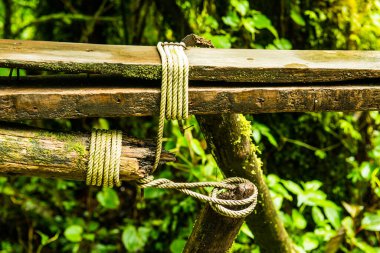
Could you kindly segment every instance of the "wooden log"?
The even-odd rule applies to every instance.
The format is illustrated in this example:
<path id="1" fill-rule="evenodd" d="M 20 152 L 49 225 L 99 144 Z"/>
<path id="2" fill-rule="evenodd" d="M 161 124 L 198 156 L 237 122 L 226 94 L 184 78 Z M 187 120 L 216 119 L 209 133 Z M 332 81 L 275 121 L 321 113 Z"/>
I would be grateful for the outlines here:
<path id="1" fill-rule="evenodd" d="M 312 82 L 330 82 L 374 78 L 380 78 L 380 51 L 325 51 L 275 50 L 231 49 L 199 48 L 189 48 L 185 51 L 189 59 L 190 71 L 190 80 L 240 82 L 275 83 Z M 21 68 L 64 72 L 71 73 L 95 73 L 151 80 L 158 80 L 161 76 L 161 62 L 155 46 L 135 46 L 105 45 L 36 41 L 0 40 L 0 67 Z"/>
<path id="2" fill-rule="evenodd" d="M 49 177 L 76 180 L 85 180 L 86 173 L 89 154 L 89 145 L 90 133 L 60 133 L 52 132 L 31 128 L 0 127 L 0 129 L 0 176 L 28 176 Z M 152 165 L 154 160 L 155 146 L 152 142 L 146 142 L 132 138 L 123 135 L 121 160 L 120 167 L 120 180 L 134 180 L 142 178 L 149 175 L 152 169 Z M 161 162 L 174 161 L 174 156 L 164 151 L 161 157 Z"/>
<path id="3" fill-rule="evenodd" d="M 67 118 L 102 117 L 114 117 L 137 116 L 158 115 L 159 109 L 160 92 L 159 88 L 147 88 L 140 83 L 132 81 L 135 87 L 122 87 L 123 82 L 119 80 L 109 79 L 96 80 L 79 77 L 75 78 L 60 77 L 32 78 L 10 82 L 1 77 L 0 82 L 0 120 L 40 119 Z M 193 85 L 189 90 L 189 112 L 196 115 L 226 113 L 245 113 L 303 112 L 324 111 L 363 111 L 380 110 L 380 86 L 369 83 L 367 84 L 360 84 L 285 86 L 257 87 L 240 86 L 228 87 L 224 86 L 214 87 Z"/>
<path id="4" fill-rule="evenodd" d="M 231 218 L 221 215 L 213 210 L 209 204 L 206 204 L 201 211 L 197 219 L 191 234 L 182 253 L 197 253 L 218 252 L 222 253 L 227 252 L 231 247 L 245 219 L 246 218 Z M 249 197 L 254 192 L 254 188 L 250 185 L 244 184 L 240 184 L 235 191 L 228 191 L 218 195 L 218 198 L 225 199 L 243 199 Z"/>

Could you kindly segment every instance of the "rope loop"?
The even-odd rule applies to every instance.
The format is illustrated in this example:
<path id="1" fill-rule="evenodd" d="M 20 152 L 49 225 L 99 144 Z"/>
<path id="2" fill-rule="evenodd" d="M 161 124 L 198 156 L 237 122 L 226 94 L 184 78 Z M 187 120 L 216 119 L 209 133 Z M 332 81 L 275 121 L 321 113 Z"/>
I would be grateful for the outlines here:
<path id="1" fill-rule="evenodd" d="M 208 202 L 215 211 L 222 215 L 233 218 L 243 218 L 249 215 L 254 209 L 257 203 L 257 198 L 258 192 L 257 188 L 253 183 L 246 179 L 237 177 L 228 178 L 220 182 L 204 182 L 182 183 L 177 183 L 167 179 L 156 179 L 155 181 L 153 176 L 149 176 L 139 180 L 138 183 L 141 188 L 149 188 L 151 187 L 163 189 L 175 189 L 188 195 L 204 202 Z M 217 197 L 219 193 L 224 190 L 235 190 L 240 184 L 246 184 L 254 189 L 253 190 L 252 194 L 246 198 L 237 200 L 233 199 L 221 199 Z M 205 187 L 214 187 L 209 196 L 196 192 L 189 189 L 196 188 L 202 188 Z M 237 210 L 229 208 L 227 207 L 239 207 L 240 205 L 241 209 Z"/>
<path id="2" fill-rule="evenodd" d="M 170 120 L 174 119 L 179 120 L 188 118 L 188 89 L 189 69 L 189 65 L 187 57 L 184 51 L 186 47 L 185 43 L 167 42 L 158 42 L 157 48 L 161 58 L 162 66 L 161 98 L 160 105 L 160 110 L 158 131 L 157 138 L 157 145 L 154 164 L 153 167 L 153 172 L 158 167 L 162 149 L 162 143 L 165 119 Z"/>
<path id="3" fill-rule="evenodd" d="M 122 143 L 122 132 L 118 130 L 93 130 L 91 134 L 90 145 L 90 150 L 89 159 L 86 177 L 86 184 L 89 185 L 103 186 L 106 187 L 120 186 L 121 183 L 119 178 L 120 162 Z"/>

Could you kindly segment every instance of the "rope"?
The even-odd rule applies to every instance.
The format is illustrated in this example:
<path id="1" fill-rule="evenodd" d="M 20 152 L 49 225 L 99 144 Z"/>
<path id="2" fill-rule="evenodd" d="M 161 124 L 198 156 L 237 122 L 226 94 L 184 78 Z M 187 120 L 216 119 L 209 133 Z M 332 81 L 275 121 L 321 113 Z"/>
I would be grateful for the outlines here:
<path id="1" fill-rule="evenodd" d="M 149 176 L 138 181 L 140 188 L 147 188 L 152 187 L 164 189 L 175 189 L 204 202 L 208 202 L 213 209 L 220 214 L 226 216 L 233 218 L 243 218 L 250 214 L 254 209 L 257 203 L 257 199 L 258 191 L 256 186 L 251 182 L 245 179 L 236 177 L 226 179 L 221 182 L 176 183 L 166 179 L 160 179 L 154 180 L 153 176 Z M 162 150 L 162 142 L 165 119 L 175 119 L 180 120 L 188 118 L 188 88 L 189 66 L 186 54 L 184 52 L 185 45 L 183 42 L 179 43 L 164 43 L 160 42 L 157 46 L 162 62 L 162 73 L 161 96 L 159 123 L 155 159 L 153 167 L 153 172 L 158 166 Z M 86 185 L 94 185 L 107 187 L 120 186 L 119 172 L 122 142 L 122 135 L 121 131 L 94 130 L 91 134 L 90 143 L 90 150 L 86 181 Z M 233 199 L 222 199 L 218 198 L 218 194 L 223 190 L 235 191 L 241 183 L 251 186 L 253 190 L 252 194 L 246 198 L 237 200 Z M 209 196 L 198 193 L 189 189 L 191 188 L 214 187 Z M 242 209 L 237 210 L 226 207 L 239 207 Z"/>
<path id="2" fill-rule="evenodd" d="M 122 135 L 121 131 L 113 130 L 93 130 L 91 134 L 90 143 L 90 150 L 88 166 L 86 178 L 86 184 L 89 185 L 103 186 L 106 187 L 120 186 L 119 172 L 121 152 L 122 142 Z"/>
<path id="3" fill-rule="evenodd" d="M 156 147 L 155 159 L 153 167 L 153 171 L 157 169 L 159 163 L 162 150 L 162 143 L 165 119 L 175 119 L 180 120 L 188 118 L 188 86 L 189 66 L 186 54 L 184 53 L 185 43 L 180 43 L 158 42 L 157 47 L 162 63 L 162 72 L 161 95 L 160 109 L 159 122 Z"/>
<path id="4" fill-rule="evenodd" d="M 147 188 L 151 187 L 163 189 L 175 189 L 199 200 L 210 203 L 210 206 L 217 212 L 222 215 L 233 218 L 243 218 L 249 215 L 254 209 L 257 203 L 257 198 L 258 192 L 257 188 L 253 183 L 246 179 L 235 177 L 229 178 L 219 182 L 205 182 L 183 183 L 176 183 L 167 179 L 160 179 L 154 180 L 153 176 L 150 176 L 138 181 L 141 188 Z M 242 183 L 250 185 L 253 189 L 252 194 L 246 198 L 238 200 L 218 199 L 218 193 L 223 189 L 234 190 Z M 202 187 L 214 187 L 209 196 L 201 194 L 191 190 L 191 188 L 199 188 Z M 237 210 L 226 208 L 226 206 L 231 207 L 241 207 L 243 209 Z"/>

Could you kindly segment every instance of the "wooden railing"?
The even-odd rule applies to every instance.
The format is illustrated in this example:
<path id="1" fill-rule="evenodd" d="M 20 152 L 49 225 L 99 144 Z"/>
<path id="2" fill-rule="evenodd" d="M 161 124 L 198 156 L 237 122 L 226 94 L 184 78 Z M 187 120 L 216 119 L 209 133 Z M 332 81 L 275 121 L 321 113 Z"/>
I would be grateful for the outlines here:
<path id="1" fill-rule="evenodd" d="M 250 113 L 328 111 L 363 111 L 380 109 L 380 69 L 380 51 L 285 51 L 233 49 L 190 48 L 186 50 L 190 66 L 189 106 L 191 114 Z M 65 118 L 139 116 L 157 114 L 159 108 L 161 64 L 156 48 L 151 46 L 123 46 L 31 41 L 0 40 L 0 67 L 17 68 L 67 73 L 70 75 L 13 77 L 0 79 L 0 120 L 57 118 Z"/>

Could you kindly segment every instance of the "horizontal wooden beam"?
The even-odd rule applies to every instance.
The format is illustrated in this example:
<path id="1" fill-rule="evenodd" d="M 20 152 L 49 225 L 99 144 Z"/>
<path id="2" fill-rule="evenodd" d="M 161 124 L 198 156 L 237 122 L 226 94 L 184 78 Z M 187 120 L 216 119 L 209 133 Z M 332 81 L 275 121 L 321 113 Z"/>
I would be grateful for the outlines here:
<path id="1" fill-rule="evenodd" d="M 40 119 L 67 118 L 141 116 L 158 115 L 159 109 L 160 92 L 159 88 L 152 88 L 142 87 L 138 82 L 132 88 L 134 81 L 129 81 L 128 87 L 122 87 L 118 81 L 101 81 L 88 84 L 92 81 L 66 81 L 58 79 L 47 78 L 48 82 L 23 80 L 17 81 L 15 85 L 0 85 L 0 120 Z M 380 110 L 380 85 L 369 84 L 316 85 L 256 87 L 240 86 L 233 84 L 229 86 L 212 87 L 192 85 L 189 90 L 189 109 L 191 114 L 251 113 L 300 112 L 327 111 L 361 111 Z"/>
<path id="2" fill-rule="evenodd" d="M 89 145 L 90 133 L 72 133 L 52 132 L 44 130 L 18 126 L 6 127 L 3 121 L 0 131 L 0 176 L 30 176 L 49 177 L 76 180 L 85 180 L 89 155 Z M 122 154 L 120 160 L 120 180 L 135 180 L 143 178 L 151 174 L 155 153 L 155 146 L 152 142 L 139 140 L 124 135 L 123 138 Z M 165 151 L 161 155 L 161 163 L 175 160 L 174 156 Z"/>
<path id="3" fill-rule="evenodd" d="M 190 80 L 240 82 L 275 83 L 330 82 L 364 79 L 380 78 L 380 51 L 316 51 L 282 50 L 225 49 L 205 48 L 188 48 L 186 52 L 190 66 Z M 106 45 L 71 43 L 34 41 L 0 40 L 0 67 L 21 68 L 64 72 L 71 73 L 94 73 L 150 80 L 159 80 L 161 75 L 161 63 L 156 48 L 152 46 L 134 46 Z"/>

